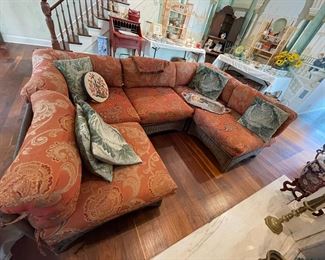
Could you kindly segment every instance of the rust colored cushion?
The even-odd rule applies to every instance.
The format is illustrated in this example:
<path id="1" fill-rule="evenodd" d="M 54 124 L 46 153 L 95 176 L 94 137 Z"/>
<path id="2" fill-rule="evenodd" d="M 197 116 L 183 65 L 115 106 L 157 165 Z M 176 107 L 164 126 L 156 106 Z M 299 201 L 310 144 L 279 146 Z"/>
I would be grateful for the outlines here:
<path id="1" fill-rule="evenodd" d="M 122 123 L 111 125 L 118 129 L 123 136 L 141 158 L 143 162 L 141 164 L 123 167 L 119 166 L 114 169 L 114 178 L 111 184 L 95 176 L 84 174 L 84 178 L 81 186 L 81 190 L 76 210 L 72 216 L 62 225 L 40 231 L 40 237 L 48 244 L 53 246 L 61 241 L 83 233 L 107 221 L 129 212 L 145 206 L 159 200 L 168 195 L 175 192 L 177 187 L 144 131 L 138 123 Z"/>
<path id="2" fill-rule="evenodd" d="M 110 94 L 108 99 L 102 103 L 89 103 L 103 119 L 108 124 L 114 123 L 131 122 L 140 122 L 140 118 L 122 88 L 109 88 Z"/>
<path id="3" fill-rule="evenodd" d="M 227 104 L 228 103 L 231 96 L 234 90 L 238 85 L 242 85 L 242 83 L 233 77 L 228 74 L 226 75 L 230 78 L 229 79 L 222 92 L 219 98 Z"/>
<path id="4" fill-rule="evenodd" d="M 170 122 L 181 120 L 192 116 L 193 110 L 173 89 L 169 88 L 147 87 L 149 88 L 135 88 L 125 89 L 126 94 L 135 108 L 141 120 L 141 124 L 152 124 Z"/>
<path id="5" fill-rule="evenodd" d="M 263 140 L 246 128 L 239 123 L 237 121 L 240 115 L 233 111 L 228 114 L 219 115 L 206 111 L 199 109 L 195 109 L 194 117 L 194 121 L 198 127 L 204 131 L 209 137 L 225 151 L 232 156 L 239 156 L 255 150 L 264 146 Z"/>
<path id="6" fill-rule="evenodd" d="M 31 96 L 31 100 L 34 113 L 33 120 L 17 157 L 8 169 L 3 177 L 0 181 L 0 210 L 5 213 L 12 214 L 18 214 L 27 213 L 30 222 L 36 229 L 58 225 L 68 218 L 75 210 L 80 189 L 81 177 L 81 163 L 78 150 L 75 143 L 74 130 L 74 124 L 75 110 L 68 97 L 53 91 L 43 90 L 36 93 Z"/>
<path id="7" fill-rule="evenodd" d="M 227 105 L 228 107 L 233 109 L 237 112 L 242 115 L 253 102 L 255 99 L 255 97 L 260 96 L 260 92 L 248 86 L 248 85 L 241 84 L 234 88 Z"/>
<path id="8" fill-rule="evenodd" d="M 109 56 L 100 56 L 74 52 L 69 52 L 50 49 L 39 49 L 34 51 L 32 60 L 33 64 L 33 73 L 31 78 L 21 90 L 21 95 L 30 100 L 30 95 L 37 91 L 42 89 L 53 90 L 64 94 L 68 96 L 68 91 L 66 82 L 62 74 L 54 67 L 53 60 L 74 59 L 90 56 L 93 67 L 93 70 L 101 75 L 105 80 L 109 87 L 122 87 L 123 84 L 122 71 L 120 60 Z"/>
<path id="9" fill-rule="evenodd" d="M 176 70 L 176 81 L 175 86 L 185 86 L 189 84 L 193 78 L 195 76 L 198 65 L 198 63 L 192 62 L 175 62 Z"/>
<path id="10" fill-rule="evenodd" d="M 129 88 L 142 87 L 175 87 L 176 71 L 175 64 L 171 62 L 168 63 L 163 72 L 157 73 L 141 73 L 138 69 L 135 63 L 131 57 L 126 59 L 121 59 L 122 66 L 123 70 L 124 81 L 125 87 Z M 156 61 L 159 62 L 159 60 Z"/>

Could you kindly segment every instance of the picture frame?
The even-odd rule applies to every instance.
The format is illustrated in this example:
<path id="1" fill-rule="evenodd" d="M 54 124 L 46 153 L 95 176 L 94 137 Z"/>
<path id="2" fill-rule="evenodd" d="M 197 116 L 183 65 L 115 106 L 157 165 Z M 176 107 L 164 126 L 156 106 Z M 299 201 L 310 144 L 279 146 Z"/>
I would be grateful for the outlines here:
<path id="1" fill-rule="evenodd" d="M 162 24 L 157 23 L 153 23 L 152 26 L 152 34 L 155 35 L 159 36 L 162 35 Z"/>

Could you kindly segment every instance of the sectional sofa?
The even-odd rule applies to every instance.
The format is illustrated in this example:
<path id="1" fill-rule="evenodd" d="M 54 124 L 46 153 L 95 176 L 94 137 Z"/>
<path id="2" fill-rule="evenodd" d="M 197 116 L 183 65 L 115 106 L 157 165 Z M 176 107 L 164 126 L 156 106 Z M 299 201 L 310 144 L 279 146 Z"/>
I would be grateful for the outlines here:
<path id="1" fill-rule="evenodd" d="M 220 170 L 226 171 L 242 160 L 256 155 L 260 150 L 269 145 L 252 132 L 236 122 L 257 96 L 267 100 L 289 113 L 289 117 L 273 137 L 278 136 L 296 117 L 296 113 L 283 105 L 265 96 L 230 76 L 219 100 L 233 111 L 228 114 L 218 115 L 192 107 L 183 100 L 181 93 L 194 91 L 187 86 L 195 74 L 198 63 L 166 62 L 164 70 L 141 73 L 132 58 L 122 59 L 46 49 L 35 50 L 33 57 L 33 73 L 28 83 L 23 87 L 21 94 L 28 102 L 14 161 L 0 181 L 0 208 L 3 226 L 14 222 L 30 234 L 30 224 L 38 241 L 44 243 L 57 252 L 63 251 L 69 243 L 84 233 L 107 221 L 126 213 L 146 206 L 159 205 L 162 198 L 175 192 L 177 187 L 149 139 L 146 135 L 169 130 L 185 131 L 198 137 L 212 152 L 219 163 Z M 75 109 L 70 100 L 66 80 L 53 64 L 53 60 L 78 58 L 90 56 L 94 70 L 103 76 L 109 86 L 110 96 L 104 103 L 91 103 L 92 107 L 101 115 L 105 122 L 111 124 L 118 129 L 142 160 L 141 164 L 114 168 L 114 180 L 110 183 L 88 173 L 81 161 L 74 137 L 74 125 Z M 29 224 L 25 225 L 19 221 L 25 217 Z M 154 66 L 154 61 L 143 58 L 142 62 L 149 62 Z"/>

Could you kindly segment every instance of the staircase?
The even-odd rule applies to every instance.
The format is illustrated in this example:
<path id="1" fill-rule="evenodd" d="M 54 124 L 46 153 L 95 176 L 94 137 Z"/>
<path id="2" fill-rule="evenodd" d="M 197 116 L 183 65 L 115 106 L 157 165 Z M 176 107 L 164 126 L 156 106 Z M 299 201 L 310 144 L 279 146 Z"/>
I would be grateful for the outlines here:
<path id="1" fill-rule="evenodd" d="M 47 0 L 41 0 L 41 7 L 42 11 L 45 16 L 47 25 L 51 36 L 52 49 L 81 52 L 96 52 L 97 46 L 97 37 L 100 35 L 107 36 L 109 27 L 109 16 L 114 14 L 114 11 L 117 11 L 119 5 L 128 6 L 127 0 L 120 0 L 116 1 L 110 0 L 57 0 L 53 3 Z"/>

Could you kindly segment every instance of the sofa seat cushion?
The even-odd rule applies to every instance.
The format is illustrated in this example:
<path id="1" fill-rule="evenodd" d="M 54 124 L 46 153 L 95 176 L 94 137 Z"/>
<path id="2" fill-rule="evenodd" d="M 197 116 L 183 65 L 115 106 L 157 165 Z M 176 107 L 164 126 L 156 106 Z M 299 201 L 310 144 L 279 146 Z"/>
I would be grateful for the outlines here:
<path id="1" fill-rule="evenodd" d="M 183 92 L 186 93 L 195 93 L 193 94 L 197 93 L 194 89 L 190 88 L 187 86 L 176 86 L 174 89 L 176 93 L 180 95 L 182 98 L 182 94 Z"/>
<path id="2" fill-rule="evenodd" d="M 135 88 L 125 89 L 126 94 L 135 108 L 141 120 L 141 124 L 153 124 L 169 122 L 177 121 L 191 117 L 194 111 L 190 106 L 185 103 L 182 99 L 174 90 L 170 88 L 160 87 L 150 87 L 146 88 Z"/>
<path id="3" fill-rule="evenodd" d="M 177 187 L 172 179 L 158 154 L 147 136 L 141 126 L 137 123 L 130 122 L 130 123 L 113 124 L 112 126 L 118 129 L 123 136 L 141 158 L 143 162 L 140 164 L 129 166 L 119 166 L 114 169 L 114 177 L 111 183 L 93 175 L 88 174 L 84 172 L 84 177 L 81 186 L 81 191 L 77 205 L 77 209 L 71 217 L 65 223 L 54 228 L 40 230 L 39 236 L 50 245 L 55 245 L 61 241 L 81 234 L 107 221 L 129 212 L 145 206 L 161 199 L 167 195 L 174 193 Z"/>
<path id="4" fill-rule="evenodd" d="M 20 214 L 27 213 L 28 219 L 32 226 L 37 229 L 47 227 L 55 226 L 65 221 L 75 210 L 80 189 L 81 179 L 81 162 L 75 141 L 74 132 L 74 125 L 75 109 L 68 97 L 55 91 L 41 90 L 31 95 L 31 101 L 34 114 L 32 121 L 23 143 L 17 156 L 0 181 L 0 211 L 10 214 Z"/>
<path id="5" fill-rule="evenodd" d="M 255 150 L 264 146 L 263 140 L 246 128 L 239 123 L 237 121 L 240 115 L 234 111 L 230 113 L 221 115 L 216 114 L 206 111 L 199 109 L 195 109 L 194 117 L 194 121 L 198 127 L 202 130 L 218 145 L 227 153 L 232 156 L 239 156 Z"/>
<path id="6" fill-rule="evenodd" d="M 140 118 L 122 88 L 109 88 L 110 94 L 108 99 L 102 103 L 90 103 L 91 105 L 96 111 L 103 119 L 106 123 L 110 124 L 114 123 L 131 122 L 140 122 Z"/>

